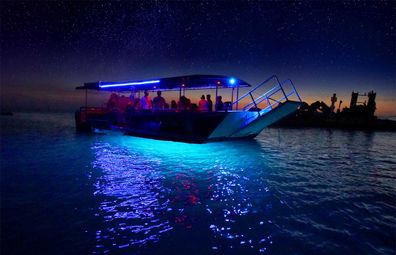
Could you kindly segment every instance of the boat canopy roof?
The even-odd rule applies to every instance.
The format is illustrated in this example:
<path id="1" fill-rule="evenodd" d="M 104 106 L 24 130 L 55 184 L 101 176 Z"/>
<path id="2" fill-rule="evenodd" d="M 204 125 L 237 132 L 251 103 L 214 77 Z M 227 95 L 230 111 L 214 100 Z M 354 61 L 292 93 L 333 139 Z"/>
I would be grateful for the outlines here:
<path id="1" fill-rule="evenodd" d="M 220 75 L 188 75 L 186 76 L 182 76 L 145 80 L 114 82 L 101 82 L 103 81 L 86 83 L 82 86 L 76 87 L 76 89 L 102 90 L 113 91 L 132 91 L 155 90 L 174 90 L 187 89 L 185 90 L 202 89 L 227 88 L 242 87 L 250 87 L 251 85 L 244 81 L 233 77 Z"/>

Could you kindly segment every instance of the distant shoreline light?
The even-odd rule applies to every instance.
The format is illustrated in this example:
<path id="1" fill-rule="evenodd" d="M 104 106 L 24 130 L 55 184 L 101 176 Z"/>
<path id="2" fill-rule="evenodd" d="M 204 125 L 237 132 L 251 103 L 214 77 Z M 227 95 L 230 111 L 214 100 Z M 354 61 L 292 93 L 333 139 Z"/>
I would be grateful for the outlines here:
<path id="1" fill-rule="evenodd" d="M 109 84 L 105 85 L 101 85 L 99 81 L 99 87 L 101 88 L 118 87 L 127 86 L 140 85 L 151 84 L 155 84 L 160 83 L 160 80 L 148 80 L 150 81 L 133 82 L 123 83 Z"/>

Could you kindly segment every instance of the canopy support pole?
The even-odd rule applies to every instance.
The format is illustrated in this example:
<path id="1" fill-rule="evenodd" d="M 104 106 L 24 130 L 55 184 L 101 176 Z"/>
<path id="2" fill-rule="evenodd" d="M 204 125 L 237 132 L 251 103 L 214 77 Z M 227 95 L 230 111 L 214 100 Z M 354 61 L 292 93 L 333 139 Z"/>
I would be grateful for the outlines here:
<path id="1" fill-rule="evenodd" d="M 88 91 L 89 90 L 85 89 L 85 108 L 87 108 L 88 104 Z"/>
<path id="2" fill-rule="evenodd" d="M 236 110 L 238 110 L 239 96 L 239 85 L 237 86 L 237 90 L 236 101 L 237 99 L 236 104 Z"/>
<path id="3" fill-rule="evenodd" d="M 234 110 L 232 109 L 233 107 L 233 102 L 234 92 L 234 88 L 233 86 L 231 93 L 231 110 Z"/>

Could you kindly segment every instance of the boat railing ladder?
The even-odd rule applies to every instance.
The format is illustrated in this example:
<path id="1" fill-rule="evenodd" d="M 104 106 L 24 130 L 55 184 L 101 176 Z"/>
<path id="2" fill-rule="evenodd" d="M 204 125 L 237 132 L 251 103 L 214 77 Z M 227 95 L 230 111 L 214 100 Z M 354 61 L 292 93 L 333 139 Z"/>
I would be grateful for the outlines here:
<path id="1" fill-rule="evenodd" d="M 243 111 L 250 111 L 253 107 L 257 110 L 259 115 L 265 114 L 274 109 L 281 103 L 288 101 L 291 96 L 295 95 L 300 102 L 302 101 L 295 87 L 293 82 L 289 79 L 287 79 L 281 82 L 276 75 L 273 75 L 261 83 L 245 94 L 240 97 L 234 102 L 233 102 L 232 106 L 236 105 L 236 110 L 238 110 L 238 103 L 249 95 L 252 101 L 247 104 L 243 107 Z M 274 80 L 278 83 L 276 85 L 264 93 L 263 93 L 256 98 L 254 98 L 253 93 L 257 91 L 257 90 L 265 85 L 269 82 Z M 258 111 L 258 105 L 264 101 L 266 101 L 267 105 L 264 109 Z M 285 84 L 289 84 L 291 88 L 290 92 L 285 89 Z M 275 99 L 275 94 L 279 97 L 278 93 L 281 93 L 281 97 L 279 99 Z"/>

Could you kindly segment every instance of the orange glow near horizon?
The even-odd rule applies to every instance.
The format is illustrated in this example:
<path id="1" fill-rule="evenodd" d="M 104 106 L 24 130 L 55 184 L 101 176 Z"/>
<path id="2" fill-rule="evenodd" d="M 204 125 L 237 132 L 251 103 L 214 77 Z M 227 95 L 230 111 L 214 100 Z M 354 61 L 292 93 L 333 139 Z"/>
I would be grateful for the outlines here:
<path id="1" fill-rule="evenodd" d="M 33 110 L 46 111 L 64 111 L 76 109 L 85 104 L 85 92 L 72 90 L 68 91 L 59 91 L 55 90 L 49 91 L 35 91 L 35 94 L 25 90 L 4 90 L 1 98 L 2 104 L 2 110 L 13 111 L 29 111 Z M 375 113 L 376 116 L 385 117 L 396 116 L 396 101 L 387 98 L 377 93 L 376 102 L 377 109 Z M 95 91 L 89 92 L 88 101 L 89 106 L 105 106 L 110 93 L 106 93 Z M 332 94 L 325 96 L 319 92 L 319 94 L 301 95 L 302 100 L 310 104 L 317 101 L 322 101 L 331 106 L 330 98 Z M 191 99 L 192 103 L 198 103 L 199 99 L 202 94 L 211 94 L 213 103 L 215 101 L 215 90 L 197 90 L 193 91 L 186 91 L 186 96 Z M 341 109 L 345 107 L 349 107 L 350 101 L 350 94 L 337 95 L 338 99 L 336 103 L 337 110 L 341 99 L 342 101 Z M 178 101 L 179 91 L 173 91 L 171 92 L 164 92 L 163 96 L 169 104 L 173 100 Z M 231 101 L 231 91 L 219 90 L 219 95 L 223 96 L 223 102 Z M 151 99 L 156 96 L 156 92 L 150 92 Z M 359 101 L 367 100 L 367 97 L 360 97 Z M 241 91 L 239 96 L 243 95 L 246 91 Z M 247 102 L 243 102 L 240 106 L 242 107 Z M 36 106 L 34 109 L 29 106 Z M 128 92 L 123 94 L 128 96 Z M 235 92 L 234 101 L 236 96 Z"/>
<path id="2" fill-rule="evenodd" d="M 385 117 L 396 116 L 396 101 L 388 100 L 386 99 L 376 98 L 376 109 L 377 107 L 375 114 L 377 116 L 383 116 Z M 328 98 L 324 98 L 319 96 L 315 97 L 316 96 L 312 96 L 308 97 L 304 97 L 303 100 L 309 104 L 311 104 L 317 101 L 322 101 L 326 103 L 326 104 L 330 106 L 331 104 L 330 99 L 330 95 Z M 341 105 L 341 110 L 346 107 L 350 108 L 349 107 L 351 98 L 346 96 L 340 97 L 337 96 L 338 100 L 335 105 L 336 105 L 336 109 L 338 109 L 340 99 L 341 100 L 343 101 Z M 367 100 L 366 98 L 362 99 L 362 101 Z"/>

